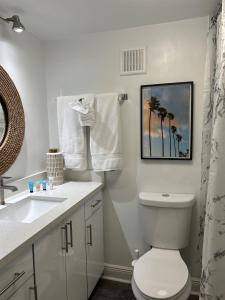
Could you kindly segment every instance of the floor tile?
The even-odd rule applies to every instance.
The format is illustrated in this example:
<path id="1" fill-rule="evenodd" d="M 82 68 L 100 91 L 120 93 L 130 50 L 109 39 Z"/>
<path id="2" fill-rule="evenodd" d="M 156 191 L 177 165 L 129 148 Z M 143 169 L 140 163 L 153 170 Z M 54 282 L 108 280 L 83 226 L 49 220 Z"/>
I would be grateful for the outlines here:
<path id="1" fill-rule="evenodd" d="M 131 286 L 130 284 L 113 281 L 101 279 L 92 294 L 89 300 L 135 300 L 135 298 L 132 292 Z M 198 300 L 198 297 L 196 296 L 191 295 L 189 299 L 190 300 Z"/>
<path id="2" fill-rule="evenodd" d="M 93 300 L 106 300 L 104 299 L 111 300 L 135 300 L 135 299 L 132 292 L 131 286 L 128 284 L 114 281 L 106 280 L 100 280 L 92 295 L 90 299 Z"/>

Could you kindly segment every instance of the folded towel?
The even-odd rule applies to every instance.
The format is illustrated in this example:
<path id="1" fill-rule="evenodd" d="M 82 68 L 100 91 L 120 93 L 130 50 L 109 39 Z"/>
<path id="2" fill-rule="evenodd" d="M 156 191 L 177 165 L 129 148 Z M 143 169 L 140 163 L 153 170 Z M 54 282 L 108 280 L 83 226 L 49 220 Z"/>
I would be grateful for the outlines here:
<path id="1" fill-rule="evenodd" d="M 76 96 L 74 97 L 70 104 L 72 108 L 78 112 L 79 112 L 79 121 L 81 126 L 94 126 L 95 124 L 95 98 L 93 94 L 85 94 L 87 95 L 82 95 Z"/>
<path id="2" fill-rule="evenodd" d="M 122 149 L 121 127 L 120 120 L 120 109 L 118 101 L 118 94 L 104 94 L 96 95 L 96 122 L 95 126 L 90 128 L 90 147 L 92 162 L 92 166 L 94 170 L 99 171 L 103 171 L 118 170 L 122 169 L 123 162 Z"/>
<path id="3" fill-rule="evenodd" d="M 67 168 L 77 169 L 81 170 L 85 170 L 87 167 L 87 157 L 86 136 L 86 132 L 85 128 L 81 127 L 79 123 L 79 114 L 71 108 L 70 104 L 74 97 L 72 96 L 67 96 L 63 97 L 57 97 L 57 102 L 58 130 L 59 134 L 60 149 L 64 156 L 65 166 Z"/>

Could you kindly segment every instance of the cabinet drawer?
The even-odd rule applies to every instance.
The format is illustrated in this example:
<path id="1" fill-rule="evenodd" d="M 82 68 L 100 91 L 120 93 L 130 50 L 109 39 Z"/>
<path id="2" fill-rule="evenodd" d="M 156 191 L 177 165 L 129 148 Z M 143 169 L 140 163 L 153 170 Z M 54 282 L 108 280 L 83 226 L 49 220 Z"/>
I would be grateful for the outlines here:
<path id="1" fill-rule="evenodd" d="M 30 247 L 30 250 L 19 256 L 14 260 L 2 268 L 0 268 L 0 299 L 6 299 L 24 284 L 33 274 L 33 268 L 32 251 Z"/>
<path id="2" fill-rule="evenodd" d="M 87 220 L 99 207 L 102 203 L 103 198 L 102 196 L 102 192 L 100 192 L 95 195 L 89 200 L 85 203 L 85 219 Z"/>
<path id="3" fill-rule="evenodd" d="M 14 293 L 13 294 L 13 295 L 8 298 L 8 297 L 3 300 L 36 300 L 35 295 L 35 290 L 33 288 L 33 276 L 32 276 Z"/>

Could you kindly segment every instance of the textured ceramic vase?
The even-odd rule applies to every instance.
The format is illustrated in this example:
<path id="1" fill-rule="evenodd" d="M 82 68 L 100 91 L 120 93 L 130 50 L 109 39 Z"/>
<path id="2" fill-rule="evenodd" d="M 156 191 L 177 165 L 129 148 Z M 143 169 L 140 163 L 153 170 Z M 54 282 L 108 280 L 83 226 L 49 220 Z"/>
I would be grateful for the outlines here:
<path id="1" fill-rule="evenodd" d="M 53 185 L 60 185 L 64 183 L 64 163 L 63 154 L 59 152 L 55 153 L 47 153 L 47 174 L 48 178 L 52 177 L 53 181 Z"/>

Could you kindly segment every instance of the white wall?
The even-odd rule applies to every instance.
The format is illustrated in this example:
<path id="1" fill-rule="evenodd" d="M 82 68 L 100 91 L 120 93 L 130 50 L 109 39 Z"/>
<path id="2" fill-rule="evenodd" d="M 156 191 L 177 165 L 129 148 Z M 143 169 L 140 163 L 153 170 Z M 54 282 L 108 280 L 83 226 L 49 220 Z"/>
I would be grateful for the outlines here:
<path id="1" fill-rule="evenodd" d="M 22 149 L 16 161 L 6 174 L 15 178 L 20 178 L 45 169 L 45 154 L 48 149 L 48 124 L 47 115 L 46 92 L 44 67 L 43 50 L 41 43 L 39 41 L 26 31 L 22 34 L 18 35 L 10 30 L 9 25 L 1 21 L 0 24 L 0 63 L 10 76 L 16 85 L 22 101 L 25 113 L 26 128 L 24 141 Z"/>
<path id="2" fill-rule="evenodd" d="M 48 43 L 46 47 L 47 51 L 46 61 L 47 69 L 47 91 L 49 110 L 50 146 L 58 146 L 55 97 L 61 93 L 67 95 L 85 92 L 94 92 L 98 93 L 125 90 L 128 94 L 130 99 L 121 106 L 125 166 L 122 172 L 115 172 L 107 173 L 106 177 L 104 222 L 105 230 L 105 259 L 106 263 L 129 266 L 132 252 L 136 248 L 140 248 L 142 252 L 146 249 L 140 233 L 140 224 L 137 201 L 139 191 L 195 193 L 198 197 L 200 181 L 200 163 L 202 120 L 202 102 L 203 80 L 206 41 L 207 17 L 183 21 L 109 32 L 86 35 L 57 42 Z M 144 84 L 186 81 L 194 80 L 195 85 L 194 104 L 194 127 L 193 150 L 193 161 L 182 162 L 176 161 L 144 161 L 140 159 L 140 85 Z M 147 46 L 148 64 L 148 71 L 147 75 L 131 76 L 119 76 L 120 49 L 140 46 Z M 195 250 L 197 223 L 197 207 L 194 211 L 191 245 L 184 255 L 193 276 L 198 276 L 200 271 Z"/>

